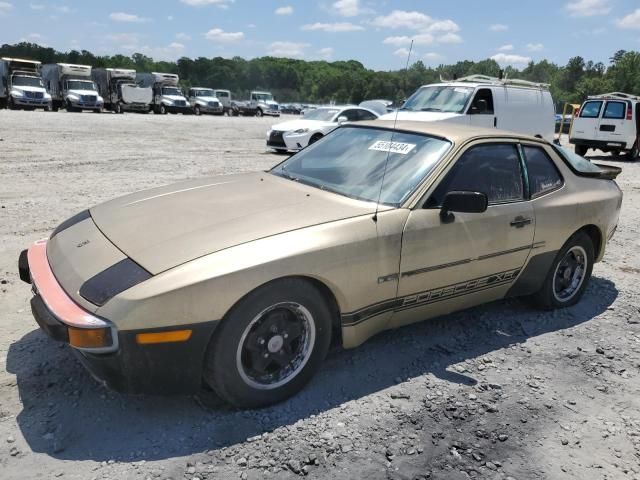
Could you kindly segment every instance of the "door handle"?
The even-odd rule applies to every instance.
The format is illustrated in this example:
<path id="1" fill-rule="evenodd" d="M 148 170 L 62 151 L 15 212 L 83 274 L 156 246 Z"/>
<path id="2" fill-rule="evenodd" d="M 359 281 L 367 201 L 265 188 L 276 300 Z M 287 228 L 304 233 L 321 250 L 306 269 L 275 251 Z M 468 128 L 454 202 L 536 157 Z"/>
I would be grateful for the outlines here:
<path id="1" fill-rule="evenodd" d="M 532 219 L 521 216 L 517 216 L 515 219 L 510 222 L 510 226 L 517 228 L 523 228 L 523 227 L 532 223 Z"/>

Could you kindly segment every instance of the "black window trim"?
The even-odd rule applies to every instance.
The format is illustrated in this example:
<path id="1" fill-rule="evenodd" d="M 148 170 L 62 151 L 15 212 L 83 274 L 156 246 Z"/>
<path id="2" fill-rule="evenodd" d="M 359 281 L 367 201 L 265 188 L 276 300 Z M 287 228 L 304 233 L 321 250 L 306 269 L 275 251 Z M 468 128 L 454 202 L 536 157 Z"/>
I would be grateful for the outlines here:
<path id="1" fill-rule="evenodd" d="M 601 116 L 603 107 L 606 101 L 602 100 L 590 100 L 586 102 L 585 102 L 581 108 L 580 111 L 579 118 L 594 119 L 599 119 Z M 584 106 L 588 103 L 600 103 L 600 108 L 599 106 L 598 114 L 595 116 L 583 116 L 584 108 Z"/>
<path id="2" fill-rule="evenodd" d="M 469 147 L 460 152 L 453 161 L 451 165 L 433 185 L 422 197 L 417 204 L 418 208 L 427 209 L 441 209 L 441 206 L 437 206 L 425 207 L 434 192 L 451 171 L 463 155 L 472 149 L 480 146 L 497 145 L 507 145 L 512 146 L 516 149 L 518 157 L 520 169 L 523 190 L 523 195 L 522 199 L 509 200 L 498 202 L 488 202 L 488 208 L 495 206 L 519 203 L 529 201 L 528 194 L 528 179 L 525 174 L 525 167 L 520 149 L 520 145 L 518 141 L 511 141 L 498 140 L 494 141 L 472 143 Z"/>
<path id="3" fill-rule="evenodd" d="M 565 179 L 553 158 L 548 153 L 544 148 L 543 145 L 531 143 L 518 143 L 521 159 L 526 176 L 527 196 L 527 200 L 534 200 L 559 190 L 565 186 Z M 545 153 L 551 162 L 561 180 L 561 184 L 557 187 L 537 194 L 532 194 L 530 189 L 529 174 L 527 165 L 526 154 L 523 147 L 540 148 Z"/>

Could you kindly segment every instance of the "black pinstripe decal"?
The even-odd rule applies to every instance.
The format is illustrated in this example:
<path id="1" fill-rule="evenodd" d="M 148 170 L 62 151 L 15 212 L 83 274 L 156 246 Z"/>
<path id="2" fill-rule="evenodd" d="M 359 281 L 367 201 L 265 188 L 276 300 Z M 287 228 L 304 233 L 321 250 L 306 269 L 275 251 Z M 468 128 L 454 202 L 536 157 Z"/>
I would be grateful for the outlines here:
<path id="1" fill-rule="evenodd" d="M 352 313 L 343 314 L 341 318 L 342 326 L 352 326 L 380 314 L 391 311 L 400 311 L 442 301 L 512 283 L 518 276 L 521 268 L 518 268 L 481 277 L 471 280 L 429 290 L 415 294 L 408 295 L 400 298 L 387 300 L 364 308 Z"/>

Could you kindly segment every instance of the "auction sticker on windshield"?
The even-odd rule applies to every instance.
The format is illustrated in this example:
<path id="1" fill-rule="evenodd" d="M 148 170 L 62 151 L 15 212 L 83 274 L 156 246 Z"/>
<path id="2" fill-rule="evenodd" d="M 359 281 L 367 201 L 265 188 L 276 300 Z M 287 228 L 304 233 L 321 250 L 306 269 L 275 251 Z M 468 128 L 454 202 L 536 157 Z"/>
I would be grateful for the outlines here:
<path id="1" fill-rule="evenodd" d="M 399 142 L 381 141 L 377 141 L 369 147 L 369 150 L 373 150 L 380 151 L 384 152 L 397 153 L 405 155 L 412 151 L 416 146 L 416 144 L 403 143 Z"/>

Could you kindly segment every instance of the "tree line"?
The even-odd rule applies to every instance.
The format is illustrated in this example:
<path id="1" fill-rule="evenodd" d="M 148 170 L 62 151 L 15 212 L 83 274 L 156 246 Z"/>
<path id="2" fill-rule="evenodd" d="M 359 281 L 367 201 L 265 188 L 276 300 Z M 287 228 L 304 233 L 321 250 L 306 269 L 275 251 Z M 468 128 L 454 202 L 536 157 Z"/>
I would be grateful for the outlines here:
<path id="1" fill-rule="evenodd" d="M 496 77 L 502 75 L 537 82 L 550 84 L 550 89 L 559 110 L 565 102 L 580 103 L 588 96 L 614 91 L 620 91 L 640 96 L 640 52 L 620 50 L 614 53 L 607 63 L 588 61 L 579 56 L 573 57 L 563 66 L 544 60 L 529 63 L 523 70 L 508 67 L 502 71 L 498 63 L 491 59 L 479 61 L 460 61 L 454 64 L 427 68 L 421 60 L 413 63 L 408 70 L 376 71 L 366 68 L 359 61 L 310 61 L 266 56 L 249 60 L 238 57 L 191 58 L 183 57 L 174 62 L 155 60 L 143 54 L 98 56 L 86 50 L 63 52 L 33 43 L 24 42 L 16 44 L 5 44 L 0 47 L 0 56 L 34 59 L 46 63 L 67 63 L 86 64 L 95 67 L 131 68 L 141 72 L 157 71 L 178 74 L 184 87 L 197 86 L 230 89 L 236 97 L 244 97 L 253 89 L 270 90 L 280 102 L 337 103 L 359 103 L 365 99 L 382 98 L 400 102 L 422 85 L 478 73 Z"/>

